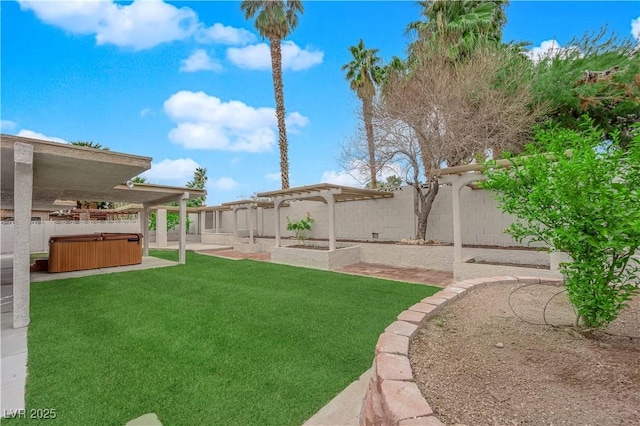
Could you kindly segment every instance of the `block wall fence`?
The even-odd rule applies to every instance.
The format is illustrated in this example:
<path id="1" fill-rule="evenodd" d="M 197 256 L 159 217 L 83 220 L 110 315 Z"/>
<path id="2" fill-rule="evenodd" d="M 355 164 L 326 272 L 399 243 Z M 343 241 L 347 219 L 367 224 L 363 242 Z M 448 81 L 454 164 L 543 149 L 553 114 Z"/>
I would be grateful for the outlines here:
<path id="1" fill-rule="evenodd" d="M 369 241 L 398 241 L 405 238 L 414 238 L 417 227 L 417 222 L 414 212 L 414 202 L 415 190 L 408 185 L 393 191 L 395 197 L 375 200 L 352 201 L 336 203 L 336 238 Z M 490 191 L 465 187 L 461 192 L 461 209 L 463 244 L 493 245 L 500 246 L 521 246 L 503 231 L 514 221 L 513 217 L 502 213 Z M 435 200 L 428 220 L 427 239 L 450 243 L 453 241 L 453 221 L 451 187 L 442 185 Z M 297 221 L 309 213 L 314 220 L 310 238 L 328 238 L 328 220 L 327 205 L 321 202 L 303 201 L 294 201 L 287 207 L 281 208 L 281 227 L 284 236 L 293 236 L 292 232 L 286 231 L 287 217 L 292 221 Z M 262 229 L 261 236 L 274 237 L 274 209 L 259 209 L 254 216 L 254 229 Z M 233 211 L 224 211 L 220 225 L 221 232 L 233 232 Z M 248 229 L 247 210 L 238 210 L 238 229 Z M 210 231 L 213 227 L 213 213 L 208 213 L 206 217 L 206 228 Z"/>
<path id="2" fill-rule="evenodd" d="M 365 241 L 398 241 L 402 239 L 415 237 L 417 222 L 414 212 L 415 191 L 410 185 L 393 190 L 394 198 L 354 201 L 336 203 L 336 235 L 338 239 Z M 514 221 L 513 217 L 502 213 L 490 191 L 464 187 L 461 192 L 462 244 L 506 246 L 521 246 L 503 231 Z M 45 221 L 31 224 L 31 252 L 48 251 L 48 240 L 51 235 L 64 235 L 101 232 L 139 232 L 139 225 L 137 220 L 106 222 L 63 222 Z M 288 207 L 281 208 L 281 229 L 284 236 L 293 236 L 292 232 L 286 230 L 287 217 L 292 221 L 297 221 L 309 213 L 314 221 L 310 237 L 324 239 L 328 237 L 328 216 L 327 205 L 321 202 L 303 201 L 291 201 Z M 453 241 L 452 199 L 450 186 L 441 186 L 428 219 L 427 239 L 448 243 Z M 254 228 L 258 231 L 255 236 L 275 237 L 275 209 L 258 209 L 254 217 Z M 1 253 L 13 252 L 13 224 L 3 222 L 1 228 Z M 224 211 L 221 215 L 220 231 L 226 233 L 233 233 L 233 211 Z M 190 241 L 203 232 L 199 227 L 198 215 L 191 212 Z M 248 210 L 238 210 L 238 226 L 240 230 L 248 230 Z M 205 218 L 206 232 L 213 232 L 214 224 L 213 213 L 207 212 Z M 177 239 L 177 229 L 168 233 L 168 240 Z M 155 241 L 154 232 L 150 231 L 150 240 Z M 247 235 L 247 231 L 240 234 Z"/>

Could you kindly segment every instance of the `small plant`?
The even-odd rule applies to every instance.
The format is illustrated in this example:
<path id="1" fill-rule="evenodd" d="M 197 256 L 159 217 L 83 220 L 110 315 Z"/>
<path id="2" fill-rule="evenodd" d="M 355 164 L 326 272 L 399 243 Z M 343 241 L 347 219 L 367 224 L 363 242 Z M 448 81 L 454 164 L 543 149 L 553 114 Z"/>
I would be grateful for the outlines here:
<path id="1" fill-rule="evenodd" d="M 295 238 L 299 241 L 304 245 L 306 240 L 308 236 L 308 233 L 311 229 L 311 225 L 315 221 L 311 218 L 309 212 L 305 217 L 296 222 L 291 222 L 287 216 L 287 230 L 295 232 Z"/>

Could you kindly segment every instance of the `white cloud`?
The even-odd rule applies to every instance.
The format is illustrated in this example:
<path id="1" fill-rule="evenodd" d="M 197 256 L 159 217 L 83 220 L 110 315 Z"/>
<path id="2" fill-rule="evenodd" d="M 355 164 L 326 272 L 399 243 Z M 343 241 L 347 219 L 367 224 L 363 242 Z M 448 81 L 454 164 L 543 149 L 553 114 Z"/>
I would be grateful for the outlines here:
<path id="1" fill-rule="evenodd" d="M 17 135 L 18 136 L 35 139 L 57 142 L 62 143 L 68 143 L 67 141 L 61 138 L 50 136 L 45 135 L 41 133 L 26 129 L 21 129 Z"/>
<path id="2" fill-rule="evenodd" d="M 285 122 L 287 128 L 290 133 L 299 133 L 299 130 L 309 124 L 309 119 L 297 112 L 292 112 L 286 116 Z"/>
<path id="3" fill-rule="evenodd" d="M 363 187 L 362 183 L 352 175 L 346 172 L 337 172 L 333 170 L 323 172 L 321 179 L 321 182 L 325 183 L 329 183 L 339 185 L 357 187 Z"/>
<path id="4" fill-rule="evenodd" d="M 147 108 L 143 108 L 140 112 L 140 116 L 143 117 L 149 116 L 154 114 L 152 110 L 153 109 Z"/>
<path id="5" fill-rule="evenodd" d="M 224 25 L 220 23 L 215 23 L 214 25 L 208 28 L 202 28 L 194 35 L 197 41 L 204 44 L 215 43 L 229 45 L 245 45 L 255 41 L 256 37 L 254 34 L 247 30 Z"/>
<path id="6" fill-rule="evenodd" d="M 209 191 L 215 190 L 220 191 L 230 191 L 236 189 L 240 184 L 230 177 L 221 177 L 221 178 L 210 181 L 207 186 Z"/>
<path id="7" fill-rule="evenodd" d="M 640 43 L 640 15 L 639 17 L 631 21 L 631 33 L 635 40 L 639 41 Z"/>
<path id="8" fill-rule="evenodd" d="M 194 72 L 204 70 L 217 71 L 221 71 L 222 67 L 220 63 L 214 59 L 211 58 L 206 51 L 202 49 L 198 49 L 189 57 L 181 61 L 180 72 Z"/>
<path id="9" fill-rule="evenodd" d="M 178 125 L 169 132 L 169 139 L 173 142 L 189 149 L 208 149 L 241 152 L 262 152 L 270 150 L 276 144 L 277 123 L 274 109 L 264 107 L 256 108 L 234 100 L 226 102 L 202 92 L 181 91 L 176 93 L 164 102 L 164 110 L 168 117 Z M 308 119 L 296 112 L 289 114 L 291 123 L 289 129 L 295 131 L 308 123 Z"/>
<path id="10" fill-rule="evenodd" d="M 16 123 L 12 121 L 8 120 L 0 120 L 0 132 L 4 132 L 9 131 L 15 129 L 16 125 Z"/>
<path id="11" fill-rule="evenodd" d="M 142 174 L 150 182 L 154 183 L 160 181 L 177 181 L 186 182 L 190 180 L 193 176 L 195 169 L 200 166 L 197 162 L 190 158 L 182 158 L 173 160 L 169 159 L 165 159 L 157 163 L 156 162 L 152 162 L 151 168 Z"/>
<path id="12" fill-rule="evenodd" d="M 227 58 L 233 63 L 241 68 L 261 70 L 266 70 L 271 69 L 271 59 L 269 46 L 265 43 L 261 43 L 239 48 L 231 48 L 227 49 Z M 292 41 L 282 41 L 282 66 L 283 70 L 289 70 L 297 71 L 309 68 L 323 62 L 324 52 L 307 47 L 303 50 Z"/>
<path id="13" fill-rule="evenodd" d="M 325 171 L 321 178 L 321 182 L 354 187 L 363 187 L 370 179 L 369 170 L 366 162 L 359 160 L 353 160 L 350 165 L 350 169 L 337 172 L 333 170 Z M 402 165 L 391 163 L 384 165 L 383 170 L 378 170 L 377 177 L 379 182 L 385 182 L 388 176 L 403 176 Z"/>
<path id="14" fill-rule="evenodd" d="M 94 34 L 97 44 L 111 44 L 128 47 L 138 50 L 150 48 L 160 44 L 189 37 L 196 31 L 198 24 L 197 14 L 191 9 L 186 7 L 177 8 L 160 0 L 137 0 L 127 5 L 118 4 L 111 1 L 63 1 L 19 0 L 21 8 L 25 10 L 32 10 L 39 19 L 46 23 L 54 25 L 74 34 Z"/>
<path id="15" fill-rule="evenodd" d="M 569 54 L 577 51 L 577 47 L 561 47 L 559 43 L 555 40 L 548 40 L 541 42 L 540 46 L 534 47 L 524 54 L 531 59 L 535 63 L 539 62 L 544 59 L 558 56 L 559 57 L 565 57 Z"/>
<path id="16" fill-rule="evenodd" d="M 279 182 L 281 179 L 281 173 L 279 172 L 275 172 L 277 173 L 269 173 L 265 175 L 264 176 L 265 179 L 271 181 L 275 181 Z"/>

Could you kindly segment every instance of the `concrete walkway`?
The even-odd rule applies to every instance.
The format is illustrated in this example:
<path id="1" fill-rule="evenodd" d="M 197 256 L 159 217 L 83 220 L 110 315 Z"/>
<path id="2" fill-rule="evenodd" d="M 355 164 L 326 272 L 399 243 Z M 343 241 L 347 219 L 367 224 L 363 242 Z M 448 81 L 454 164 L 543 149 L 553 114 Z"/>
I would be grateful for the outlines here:
<path id="1" fill-rule="evenodd" d="M 371 370 L 368 370 L 361 375 L 359 379 L 351 384 L 302 425 L 305 426 L 358 426 L 360 413 L 362 402 L 365 396 L 367 386 L 370 378 Z"/>

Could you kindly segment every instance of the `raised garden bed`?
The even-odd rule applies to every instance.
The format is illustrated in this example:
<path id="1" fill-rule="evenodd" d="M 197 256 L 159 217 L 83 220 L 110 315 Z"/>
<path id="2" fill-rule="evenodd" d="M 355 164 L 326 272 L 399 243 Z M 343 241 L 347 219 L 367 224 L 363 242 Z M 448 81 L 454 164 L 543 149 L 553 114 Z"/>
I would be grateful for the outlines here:
<path id="1" fill-rule="evenodd" d="M 320 249 L 316 245 L 313 249 L 309 246 L 295 247 L 271 247 L 271 261 L 276 263 L 326 270 L 334 270 L 360 262 L 360 248 L 356 246 L 337 248 L 336 250 Z"/>

